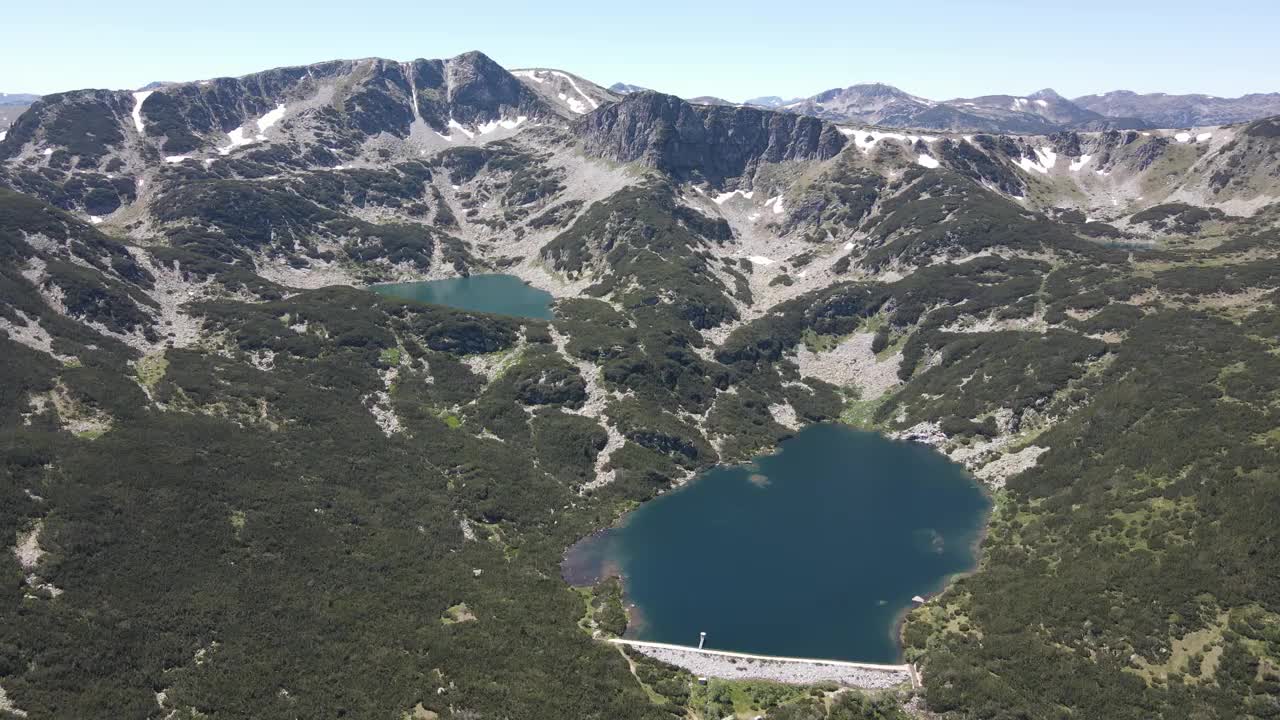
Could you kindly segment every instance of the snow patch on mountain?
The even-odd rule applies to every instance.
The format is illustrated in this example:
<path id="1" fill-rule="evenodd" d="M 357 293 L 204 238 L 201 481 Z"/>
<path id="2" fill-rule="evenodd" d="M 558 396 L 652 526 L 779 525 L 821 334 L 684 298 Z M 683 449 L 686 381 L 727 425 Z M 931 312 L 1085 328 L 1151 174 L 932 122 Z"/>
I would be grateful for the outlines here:
<path id="1" fill-rule="evenodd" d="M 1018 159 L 1017 163 L 1018 167 L 1027 172 L 1032 171 L 1047 175 L 1049 173 L 1049 169 L 1041 164 L 1038 160 L 1023 156 Z"/>
<path id="2" fill-rule="evenodd" d="M 838 131 L 845 135 L 853 138 L 856 147 L 864 151 L 868 151 L 880 140 L 887 139 L 913 143 L 919 140 L 926 142 L 935 142 L 939 137 L 930 135 L 911 135 L 900 133 L 875 130 L 838 127 Z"/>
<path id="3" fill-rule="evenodd" d="M 917 163 L 922 166 L 928 168 L 937 168 L 940 164 L 938 160 L 926 154 L 922 153 L 917 156 Z"/>
<path id="4" fill-rule="evenodd" d="M 133 96 L 135 100 L 134 106 L 131 115 L 137 132 L 142 133 L 144 129 L 144 122 L 141 113 L 142 106 L 145 101 L 154 91 L 144 91 L 134 92 Z"/>
<path id="5" fill-rule="evenodd" d="M 282 119 L 286 111 L 286 106 L 280 103 L 276 108 L 270 111 L 257 120 L 257 125 L 260 133 L 263 133 Z"/>
<path id="6" fill-rule="evenodd" d="M 510 73 L 515 76 L 530 79 L 537 83 L 541 84 L 545 82 L 544 78 L 540 77 L 537 71 L 527 70 L 514 70 Z"/>
<path id="7" fill-rule="evenodd" d="M 479 125 L 476 130 L 477 134 L 483 135 L 491 133 L 501 129 L 515 130 L 528 119 L 526 116 L 519 116 L 515 119 L 500 119 Z"/>
<path id="8" fill-rule="evenodd" d="M 247 145 L 252 144 L 255 139 L 244 136 L 244 129 L 242 128 L 236 128 L 227 134 L 231 145 L 218 148 L 219 154 L 226 155 L 236 148 Z"/>
<path id="9" fill-rule="evenodd" d="M 722 205 L 736 195 L 740 195 L 744 198 L 750 200 L 754 195 L 754 191 L 748 191 L 736 190 L 717 195 L 713 200 L 717 205 Z"/>
<path id="10" fill-rule="evenodd" d="M 453 130 L 458 131 L 470 139 L 493 133 L 499 130 L 515 130 L 528 121 L 529 117 L 521 115 L 514 118 L 502 118 L 477 125 L 472 129 L 451 118 L 447 126 L 452 130 L 449 134 L 434 132 L 437 136 L 448 142 L 454 142 Z"/>
<path id="11" fill-rule="evenodd" d="M 558 97 L 568 103 L 571 109 L 578 114 L 583 114 L 598 107 L 598 102 L 593 99 L 579 87 L 573 77 L 565 73 L 557 71 L 548 71 L 553 75 L 566 80 L 573 89 L 582 99 L 570 98 L 562 93 Z"/>
<path id="12" fill-rule="evenodd" d="M 448 123 L 448 127 L 452 129 L 457 130 L 471 139 L 474 139 L 475 133 L 451 117 Z M 451 131 L 450 135 L 452 135 Z"/>
<path id="13" fill-rule="evenodd" d="M 238 127 L 227 133 L 229 145 L 218 148 L 219 155 L 227 155 L 236 148 L 267 140 L 265 131 L 277 123 L 285 115 L 286 107 L 283 103 L 256 120 L 255 124 L 259 132 L 253 137 L 246 137 L 244 127 Z"/>
<path id="14" fill-rule="evenodd" d="M 416 86 L 415 74 L 411 63 L 402 63 L 405 76 L 408 78 L 410 86 L 410 95 L 412 103 L 414 122 L 421 121 L 421 117 L 419 101 Z"/>
<path id="15" fill-rule="evenodd" d="M 1084 154 L 1070 163 L 1069 167 L 1070 171 L 1075 172 L 1080 170 L 1086 164 L 1090 161 L 1092 156 L 1088 154 Z"/>
<path id="16" fill-rule="evenodd" d="M 571 97 L 564 93 L 559 93 L 558 98 L 567 103 L 572 111 L 579 114 L 585 114 L 587 111 L 587 105 L 577 98 Z"/>

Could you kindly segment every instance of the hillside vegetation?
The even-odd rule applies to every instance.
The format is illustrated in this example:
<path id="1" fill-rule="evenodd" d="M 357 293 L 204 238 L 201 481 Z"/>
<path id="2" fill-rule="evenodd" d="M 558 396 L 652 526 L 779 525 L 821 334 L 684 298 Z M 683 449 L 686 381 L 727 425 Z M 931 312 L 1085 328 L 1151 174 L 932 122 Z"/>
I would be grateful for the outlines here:
<path id="1" fill-rule="evenodd" d="M 1265 718 L 1280 716 L 1280 403 L 1280 140 L 1273 120 L 1189 133 L 1107 130 L 1046 135 L 912 135 L 746 108 L 698 106 L 650 92 L 621 97 L 543 69 L 513 75 L 476 52 L 448 60 L 338 62 L 162 88 L 141 99 L 128 92 L 86 91 L 39 99 L 0 145 L 0 535 L 14 540 L 0 570 L 0 718 L 726 718 Z M 908 615 L 901 638 L 924 686 L 875 693 L 745 682 L 699 683 L 686 672 L 600 642 L 628 624 L 618 582 L 573 589 L 559 575 L 565 548 L 704 469 L 766 451 L 807 423 L 840 421 L 932 444 L 984 481 L 996 501 L 979 569 Z M 422 305 L 368 292 L 369 281 L 449 278 L 484 272 L 511 272 L 557 296 L 551 322 Z"/>

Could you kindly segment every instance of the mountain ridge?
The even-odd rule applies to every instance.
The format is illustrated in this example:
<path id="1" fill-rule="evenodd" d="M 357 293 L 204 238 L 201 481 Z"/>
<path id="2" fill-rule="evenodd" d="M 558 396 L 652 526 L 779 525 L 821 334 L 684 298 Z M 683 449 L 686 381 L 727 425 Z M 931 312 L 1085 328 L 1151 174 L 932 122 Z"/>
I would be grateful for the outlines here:
<path id="1" fill-rule="evenodd" d="M 916 96 L 886 83 L 868 82 L 823 91 L 812 96 L 787 100 L 779 96 L 761 96 L 736 103 L 711 94 L 687 99 L 698 104 L 753 106 L 811 115 L 829 120 L 928 130 L 995 132 L 1031 134 L 1065 130 L 1141 129 L 1187 127 L 1245 122 L 1280 113 L 1280 93 L 1252 93 L 1233 98 L 1201 94 L 1138 93 L 1124 89 L 1068 99 L 1049 88 L 1024 95 L 997 94 L 937 101 Z M 585 108 L 648 88 L 621 82 L 605 88 L 566 71 L 547 68 L 513 69 L 514 74 L 546 73 L 563 87 L 556 87 L 547 97 L 580 114 Z M 41 96 L 22 94 L 0 94 L 0 106 L 13 107 L 0 118 L 0 124 L 14 121 L 19 113 Z M 140 91 L 186 85 L 190 82 L 152 82 Z M 377 57 L 335 62 L 397 63 Z M 569 78 L 589 88 L 586 92 L 558 79 Z M 456 57 L 461 60 L 477 53 L 464 53 Z M 327 63 L 317 63 L 298 67 L 318 67 Z"/>

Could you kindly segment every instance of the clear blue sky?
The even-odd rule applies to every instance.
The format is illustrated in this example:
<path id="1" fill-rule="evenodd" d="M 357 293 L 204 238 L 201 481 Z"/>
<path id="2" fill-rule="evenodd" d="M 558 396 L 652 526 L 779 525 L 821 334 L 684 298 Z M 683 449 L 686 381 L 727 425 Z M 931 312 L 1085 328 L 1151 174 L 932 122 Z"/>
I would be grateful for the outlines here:
<path id="1" fill-rule="evenodd" d="M 0 14 L 0 91 L 44 93 L 86 87 L 133 88 L 154 80 L 191 80 L 331 59 L 375 56 L 399 59 L 447 57 L 477 48 L 507 67 L 544 66 L 568 70 L 605 85 L 621 80 L 685 96 L 710 94 L 736 100 L 763 94 L 804 95 L 857 82 L 883 81 L 934 99 L 1002 92 L 1023 94 L 1049 85 L 1067 96 L 1117 89 L 1227 95 L 1280 90 L 1280 0 L 1191 3 L 1177 0 L 968 1 L 861 2 L 644 0 L 508 2 L 504 0 L 421 1 L 223 0 L 197 4 L 183 0 L 57 0 L 42 2 L 9 2 Z"/>

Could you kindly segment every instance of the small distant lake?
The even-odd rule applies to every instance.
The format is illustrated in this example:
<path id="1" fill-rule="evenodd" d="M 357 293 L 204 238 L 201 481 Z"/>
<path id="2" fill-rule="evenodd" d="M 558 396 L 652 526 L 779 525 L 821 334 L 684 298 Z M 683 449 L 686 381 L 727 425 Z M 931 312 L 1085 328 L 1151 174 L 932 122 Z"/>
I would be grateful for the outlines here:
<path id="1" fill-rule="evenodd" d="M 707 648 L 767 654 L 892 663 L 901 658 L 896 626 L 914 596 L 940 591 L 949 577 L 975 567 L 975 548 L 991 504 L 984 493 L 962 468 L 926 446 L 896 441 L 841 425 L 813 425 L 781 444 L 778 454 L 757 458 L 752 465 L 714 468 L 683 488 L 642 505 L 618 526 L 581 541 L 567 552 L 563 570 L 570 584 L 588 584 L 603 574 L 623 575 L 634 618 L 627 635 L 643 640 L 696 645 L 699 631 L 707 631 Z"/>
<path id="2" fill-rule="evenodd" d="M 553 319 L 551 294 L 528 285 L 516 276 L 504 274 L 486 274 L 440 280 L 403 283 L 378 284 L 372 287 L 374 291 L 387 296 L 449 306 L 462 309 L 544 320 Z"/>

